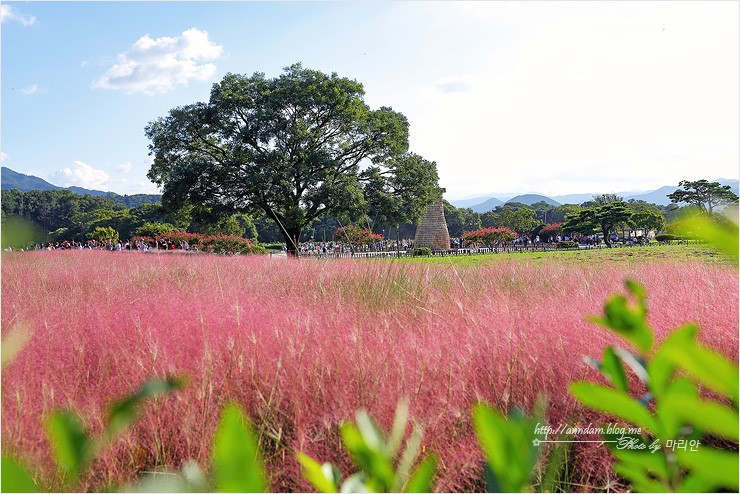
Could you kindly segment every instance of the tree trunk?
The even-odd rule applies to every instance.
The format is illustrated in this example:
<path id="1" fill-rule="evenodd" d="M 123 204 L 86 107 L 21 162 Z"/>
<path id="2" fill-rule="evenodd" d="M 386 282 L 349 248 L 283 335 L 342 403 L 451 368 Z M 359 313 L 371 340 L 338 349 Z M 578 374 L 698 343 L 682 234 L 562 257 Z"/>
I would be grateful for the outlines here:
<path id="1" fill-rule="evenodd" d="M 610 232 L 610 228 L 605 226 L 602 226 L 602 230 L 604 238 L 604 242 L 609 249 L 611 246 Z"/>
<path id="2" fill-rule="evenodd" d="M 298 252 L 299 240 L 301 232 L 301 228 L 297 227 L 289 227 L 282 231 L 284 237 L 287 248 L 287 252 L 288 256 L 293 257 L 298 257 Z"/>

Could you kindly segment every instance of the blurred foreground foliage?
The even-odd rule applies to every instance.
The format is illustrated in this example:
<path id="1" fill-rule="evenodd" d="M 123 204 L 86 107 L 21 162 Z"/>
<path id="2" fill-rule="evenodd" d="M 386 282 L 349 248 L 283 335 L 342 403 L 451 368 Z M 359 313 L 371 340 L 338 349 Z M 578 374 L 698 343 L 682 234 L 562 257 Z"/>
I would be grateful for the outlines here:
<path id="1" fill-rule="evenodd" d="M 3 217 L 1 224 L 0 243 L 3 249 L 16 249 L 25 248 L 31 243 L 43 241 L 46 237 L 40 227 L 32 221 L 18 216 L 12 216 Z"/>
<path id="2" fill-rule="evenodd" d="M 672 224 L 672 232 L 684 238 L 701 240 L 717 248 L 732 259 L 737 266 L 739 251 L 739 233 L 736 213 L 729 216 L 693 212 L 682 216 L 679 221 Z"/>
<path id="3" fill-rule="evenodd" d="M 738 366 L 727 358 L 697 341 L 698 326 L 690 322 L 675 330 L 660 344 L 656 346 L 654 333 L 647 320 L 646 292 L 640 284 L 628 280 L 625 285 L 633 301 L 622 295 L 614 295 L 605 303 L 603 316 L 591 319 L 617 334 L 630 344 L 633 350 L 610 346 L 605 349 L 601 361 L 587 359 L 587 363 L 599 371 L 612 384 L 608 386 L 591 382 L 575 382 L 570 385 L 571 393 L 584 405 L 639 428 L 640 434 L 604 434 L 603 439 L 616 459 L 614 471 L 631 482 L 632 489 L 643 492 L 709 492 L 719 490 L 738 491 L 738 478 Z M 627 368 L 640 380 L 642 390 L 630 392 Z M 711 445 L 727 446 L 733 447 L 716 448 Z"/>

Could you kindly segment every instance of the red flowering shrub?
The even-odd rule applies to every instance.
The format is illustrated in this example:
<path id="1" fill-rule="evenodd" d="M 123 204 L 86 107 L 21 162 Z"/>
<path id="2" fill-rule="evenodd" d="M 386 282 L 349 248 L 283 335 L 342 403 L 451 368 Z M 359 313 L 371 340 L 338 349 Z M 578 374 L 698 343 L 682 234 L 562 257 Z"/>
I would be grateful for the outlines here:
<path id="1" fill-rule="evenodd" d="M 539 232 L 539 237 L 546 239 L 549 237 L 554 237 L 562 233 L 562 223 L 555 223 L 553 224 L 549 224 L 542 227 Z"/>
<path id="2" fill-rule="evenodd" d="M 223 254 L 239 254 L 262 253 L 266 252 L 264 248 L 254 244 L 248 239 L 235 235 L 226 235 L 221 234 L 217 235 L 204 237 L 201 241 L 200 247 L 202 251 Z"/>
<path id="3" fill-rule="evenodd" d="M 178 246 L 183 242 L 187 242 L 190 248 L 200 248 L 201 244 L 205 238 L 205 236 L 201 234 L 184 232 L 168 232 L 160 234 L 155 237 L 155 240 L 159 243 L 165 242 L 169 244 L 173 243 Z"/>
<path id="4" fill-rule="evenodd" d="M 174 244 L 179 247 L 183 242 L 187 242 L 190 249 L 194 248 L 204 252 L 208 252 L 222 254 L 236 254 L 267 253 L 264 248 L 251 242 L 251 240 L 235 235 L 225 235 L 221 234 L 217 235 L 209 236 L 197 233 L 179 232 L 169 232 L 155 236 L 156 243 L 166 242 L 168 244 Z"/>
<path id="5" fill-rule="evenodd" d="M 375 242 L 381 241 L 384 239 L 383 235 L 374 233 L 368 228 L 364 228 L 354 225 L 349 225 L 338 228 L 334 233 L 333 238 L 340 242 L 352 244 L 371 244 Z"/>
<path id="6" fill-rule="evenodd" d="M 131 239 L 131 243 L 135 245 L 141 242 L 148 243 L 146 244 L 151 244 L 156 240 L 152 237 L 148 236 L 133 236 Z"/>
<path id="7" fill-rule="evenodd" d="M 504 244 L 508 242 L 513 242 L 517 237 L 517 233 L 506 227 L 490 227 L 463 233 L 463 239 L 468 243 L 482 243 L 489 247 Z"/>

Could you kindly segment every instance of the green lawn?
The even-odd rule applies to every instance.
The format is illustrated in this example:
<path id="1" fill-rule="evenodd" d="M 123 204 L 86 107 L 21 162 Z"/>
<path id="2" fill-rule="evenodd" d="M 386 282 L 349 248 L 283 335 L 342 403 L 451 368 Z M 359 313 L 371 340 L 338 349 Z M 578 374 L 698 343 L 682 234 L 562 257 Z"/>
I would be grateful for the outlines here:
<path id="1" fill-rule="evenodd" d="M 485 264 L 512 260 L 536 263 L 553 261 L 571 263 L 622 263 L 629 265 L 647 262 L 700 260 L 705 262 L 726 264 L 731 262 L 711 246 L 705 244 L 694 243 L 687 245 L 659 245 L 590 249 L 538 252 L 486 254 L 463 256 L 399 258 L 399 262 L 437 264 L 453 264 L 457 266 L 477 266 Z"/>

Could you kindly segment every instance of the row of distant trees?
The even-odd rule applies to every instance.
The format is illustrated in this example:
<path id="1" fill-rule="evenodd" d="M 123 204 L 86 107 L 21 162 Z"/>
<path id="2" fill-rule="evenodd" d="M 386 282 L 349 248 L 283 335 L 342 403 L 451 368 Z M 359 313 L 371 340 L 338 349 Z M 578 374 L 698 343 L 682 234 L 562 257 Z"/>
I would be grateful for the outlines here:
<path id="1" fill-rule="evenodd" d="M 79 195 L 67 190 L 37 190 L 26 192 L 11 189 L 2 191 L 2 214 L 4 220 L 10 217 L 21 217 L 34 223 L 42 234 L 41 240 L 81 240 L 92 237 L 92 232 L 99 228 L 109 228 L 115 231 L 120 238 L 129 238 L 136 235 L 152 236 L 172 231 L 182 231 L 190 229 L 198 233 L 211 234 L 223 233 L 256 238 L 255 226 L 251 218 L 244 218 L 237 216 L 210 216 L 204 212 L 183 209 L 177 210 L 166 209 L 160 203 L 147 203 L 131 208 L 103 196 Z"/>
<path id="2" fill-rule="evenodd" d="M 445 202 L 445 213 L 451 237 L 460 237 L 463 233 L 480 229 L 505 227 L 521 234 L 535 236 L 547 225 L 561 224 L 560 232 L 589 234 L 611 232 L 617 229 L 640 229 L 659 232 L 692 209 L 713 213 L 719 208 L 737 203 L 737 196 L 727 186 L 705 180 L 680 182 L 678 190 L 668 196 L 673 202 L 668 206 L 657 205 L 637 200 L 626 201 L 614 194 L 595 195 L 592 200 L 579 205 L 569 204 L 554 206 L 542 201 L 529 205 L 518 203 L 507 203 L 485 213 L 478 213 L 469 208 L 455 208 L 452 204 Z M 549 229 L 542 233 L 542 237 L 557 230 Z"/>
<path id="3" fill-rule="evenodd" d="M 32 238 L 34 242 L 50 242 L 110 238 L 130 239 L 135 236 L 147 236 L 152 237 L 171 232 L 188 232 L 209 235 L 234 235 L 265 243 L 281 243 L 285 240 L 278 225 L 264 214 L 234 213 L 190 205 L 177 208 L 165 207 L 160 202 L 143 204 L 130 208 L 105 196 L 80 195 L 67 190 L 36 190 L 24 192 L 14 189 L 3 189 L 2 194 L 2 220 L 4 224 L 13 219 L 24 219 L 33 226 L 34 234 Z M 360 224 L 365 230 L 375 223 L 374 233 L 382 234 L 388 238 L 410 238 L 415 234 L 415 224 L 410 222 L 382 223 L 367 216 L 356 218 L 346 215 L 317 218 L 301 231 L 300 241 L 332 241 L 337 231 L 352 224 Z"/>
<path id="4" fill-rule="evenodd" d="M 661 216 L 655 208 L 648 207 L 644 204 L 635 209 L 635 203 L 625 203 L 622 198 L 611 193 L 594 197 L 594 204 L 567 215 L 561 229 L 567 232 L 575 232 L 588 235 L 601 232 L 607 245 L 611 245 L 610 234 L 618 229 L 633 228 L 641 228 L 646 232 L 650 230 L 659 231 L 665 227 L 665 217 Z M 683 203 L 687 209 L 715 216 L 718 207 L 735 205 L 733 217 L 737 212 L 738 196 L 727 186 L 705 180 L 698 181 L 681 181 L 677 190 L 668 195 L 674 205 Z M 680 216 L 685 216 L 688 211 L 683 211 Z"/>
<path id="5" fill-rule="evenodd" d="M 176 231 L 185 231 L 210 235 L 235 235 L 266 243 L 283 242 L 283 236 L 275 223 L 264 215 L 252 216 L 241 213 L 233 214 L 192 207 L 175 209 L 163 207 L 160 203 L 150 203 L 128 208 L 106 197 L 75 194 L 67 190 L 21 192 L 15 189 L 2 191 L 2 219 L 21 216 L 37 225 L 38 241 L 81 240 L 100 237 L 104 231 L 124 239 L 136 236 L 153 236 Z M 634 200 L 626 202 L 616 195 L 601 195 L 579 205 L 570 204 L 553 206 L 542 201 L 531 205 L 507 203 L 481 215 L 469 208 L 457 208 L 444 200 L 444 210 L 449 233 L 453 237 L 462 238 L 464 233 L 489 228 L 505 228 L 533 238 L 538 235 L 544 240 L 557 234 L 578 232 L 585 234 L 612 232 L 616 229 L 637 228 L 659 232 L 690 208 L 711 212 L 736 202 L 738 197 L 724 185 L 703 181 L 681 183 L 681 188 L 671 195 L 676 204 L 662 206 Z M 329 241 L 342 238 L 335 234 L 353 222 L 347 217 L 320 217 L 301 232 L 300 241 Z M 358 222 L 364 229 L 389 239 L 414 238 L 416 226 L 413 222 L 381 223 L 366 217 Z"/>

